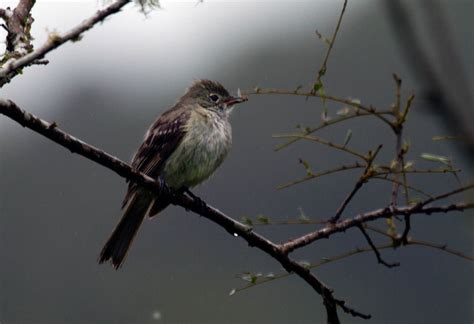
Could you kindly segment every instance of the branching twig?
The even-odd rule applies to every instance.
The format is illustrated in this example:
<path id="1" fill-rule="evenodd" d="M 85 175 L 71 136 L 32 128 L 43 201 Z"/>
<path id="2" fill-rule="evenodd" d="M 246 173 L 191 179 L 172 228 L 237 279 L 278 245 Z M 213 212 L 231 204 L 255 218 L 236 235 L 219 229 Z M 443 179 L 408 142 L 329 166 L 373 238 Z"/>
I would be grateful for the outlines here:
<path id="1" fill-rule="evenodd" d="M 388 208 L 390 207 L 382 208 L 361 214 L 353 218 L 342 220 L 335 224 L 330 224 L 325 227 L 284 243 L 281 246 L 284 252 L 289 253 L 296 249 L 301 248 L 315 241 L 323 238 L 327 238 L 336 233 L 343 232 L 360 224 L 374 221 L 378 219 L 385 218 L 395 215 L 399 215 L 403 216 L 407 215 L 422 214 L 429 215 L 433 213 L 444 213 L 452 211 L 461 211 L 474 208 L 474 203 L 458 203 L 444 206 L 426 207 L 421 203 L 413 206 L 398 207 Z"/>
<path id="2" fill-rule="evenodd" d="M 342 9 L 339 16 L 336 27 L 332 36 L 328 44 L 329 45 L 324 59 L 322 64 L 319 70 L 317 76 L 316 80 L 317 79 L 316 83 L 322 85 L 322 83 L 321 78 L 326 74 L 327 68 L 327 64 L 338 33 L 340 28 L 341 23 L 347 6 L 347 0 L 344 0 L 343 8 Z M 313 88 L 313 92 L 315 92 L 314 90 Z"/>
<path id="3" fill-rule="evenodd" d="M 406 184 L 405 187 L 413 191 L 421 194 L 427 197 L 433 197 L 432 195 L 418 188 L 411 185 Z M 404 184 L 392 178 L 388 178 L 387 176 L 381 177 L 383 176 L 375 176 L 370 179 L 382 180 L 390 182 L 392 182 L 392 183 L 396 181 L 400 184 L 398 185 L 404 185 Z"/>
<path id="4" fill-rule="evenodd" d="M 274 138 L 297 139 L 303 139 L 319 143 L 330 147 L 350 154 L 355 156 L 365 161 L 368 161 L 368 157 L 352 149 L 350 149 L 345 146 L 334 143 L 318 137 L 308 135 L 298 134 L 279 134 L 271 136 Z"/>
<path id="5" fill-rule="evenodd" d="M 349 203 L 357 192 L 363 185 L 372 176 L 370 171 L 373 163 L 375 159 L 382 147 L 380 144 L 373 153 L 369 153 L 368 157 L 369 157 L 366 168 L 365 167 L 364 173 L 360 176 L 353 189 L 344 200 L 341 205 L 337 210 L 335 215 L 328 221 L 331 223 L 335 223 L 338 221 L 344 210 Z"/>
<path id="6" fill-rule="evenodd" d="M 362 233 L 371 248 L 375 255 L 377 259 L 378 263 L 379 263 L 389 268 L 396 267 L 400 265 L 400 263 L 396 262 L 392 263 L 388 263 L 382 259 L 381 255 L 378 249 L 375 245 L 363 226 L 363 225 L 360 224 L 357 226 Z"/>
<path id="7" fill-rule="evenodd" d="M 117 0 L 104 9 L 98 11 L 92 16 L 74 28 L 62 35 L 55 34 L 50 36 L 46 43 L 32 52 L 22 56 L 18 59 L 10 60 L 0 69 L 0 86 L 2 86 L 10 81 L 11 78 L 16 75 L 19 70 L 20 69 L 29 65 L 35 61 L 42 58 L 49 52 L 69 41 L 75 41 L 80 39 L 82 33 L 92 28 L 93 26 L 102 21 L 109 16 L 121 10 L 121 8 L 132 0 Z"/>
<path id="8" fill-rule="evenodd" d="M 353 169 L 362 168 L 363 168 L 363 165 L 357 162 L 354 163 L 349 165 L 344 165 L 317 173 L 312 173 L 307 175 L 306 177 L 289 182 L 278 186 L 277 189 L 284 189 L 289 187 L 309 180 L 336 173 Z"/>
<path id="9" fill-rule="evenodd" d="M 246 91 L 241 93 L 244 95 L 273 94 L 278 95 L 288 95 L 310 97 L 315 97 L 347 105 L 363 111 L 368 112 L 372 115 L 375 115 L 379 118 L 383 119 L 384 122 L 391 125 L 391 121 L 384 117 L 383 115 L 392 115 L 392 111 L 385 111 L 381 112 L 377 111 L 374 107 L 362 105 L 361 103 L 356 100 L 350 99 L 344 99 L 336 97 L 331 95 L 306 92 L 293 91 L 281 89 L 257 88 L 252 91 Z"/>
<path id="10" fill-rule="evenodd" d="M 376 114 L 383 115 L 392 113 L 388 111 L 380 111 L 373 113 L 362 111 L 357 110 L 352 114 L 351 114 L 332 119 L 323 122 L 318 126 L 312 128 L 308 128 L 304 130 L 305 131 L 301 134 L 306 136 L 318 131 L 322 129 L 354 118 L 368 116 L 372 116 Z M 275 151 L 279 151 L 297 141 L 301 139 L 297 138 L 294 138 L 282 144 L 277 145 Z"/>
<path id="11" fill-rule="evenodd" d="M 451 191 L 432 197 L 426 200 L 420 205 L 425 206 L 427 206 L 426 205 L 439 200 L 444 199 L 459 193 L 469 190 L 474 189 L 474 183 L 472 183 L 460 187 Z"/>
<path id="12" fill-rule="evenodd" d="M 327 313 L 329 323 L 340 323 L 337 312 L 337 306 L 341 307 L 347 313 L 364 318 L 370 318 L 370 315 L 360 313 L 347 306 L 344 301 L 334 298 L 332 290 L 311 273 L 309 269 L 289 258 L 283 249 L 266 238 L 255 232 L 250 227 L 238 222 L 211 206 L 197 202 L 193 199 L 185 195 L 172 195 L 173 204 L 179 205 L 200 215 L 216 223 L 233 235 L 236 234 L 246 240 L 249 245 L 256 247 L 268 254 L 278 261 L 286 271 L 293 272 L 299 276 L 319 294 L 323 297 L 324 303 Z M 117 173 L 121 176 L 159 193 L 163 193 L 164 188 L 162 183 L 132 169 L 128 164 L 100 150 L 83 142 L 60 130 L 55 123 L 48 123 L 23 110 L 11 101 L 0 100 L 0 113 L 5 115 L 22 125 L 44 136 L 75 153 L 79 154 Z"/>
<path id="13" fill-rule="evenodd" d="M 446 244 L 441 244 L 415 239 L 409 239 L 406 246 L 422 246 L 439 250 L 447 253 L 470 261 L 474 261 L 474 256 L 467 255 L 457 250 L 448 248 Z M 324 257 L 319 261 L 308 265 L 308 269 L 312 269 L 348 258 L 352 256 L 373 251 L 372 247 L 368 246 L 361 248 L 358 247 L 350 251 L 330 257 Z M 258 279 L 254 282 L 233 290 L 234 294 L 250 288 L 288 277 L 293 273 L 283 272 L 270 276 L 264 276 Z M 364 225 L 365 228 L 375 232 L 379 233 L 392 239 L 395 238 L 384 231 L 374 226 Z M 377 251 L 378 250 L 392 249 L 396 247 L 393 242 L 390 243 L 376 246 Z"/>

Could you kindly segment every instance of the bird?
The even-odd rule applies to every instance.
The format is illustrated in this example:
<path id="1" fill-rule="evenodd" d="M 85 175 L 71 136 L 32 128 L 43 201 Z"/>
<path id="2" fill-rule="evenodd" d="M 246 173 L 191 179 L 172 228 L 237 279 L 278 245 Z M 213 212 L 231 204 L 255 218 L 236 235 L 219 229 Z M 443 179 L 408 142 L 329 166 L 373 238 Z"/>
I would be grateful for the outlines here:
<path id="1" fill-rule="evenodd" d="M 146 133 L 143 141 L 132 159 L 132 168 L 165 183 L 171 193 L 188 193 L 195 199 L 200 200 L 189 191 L 210 177 L 221 164 L 227 155 L 232 145 L 232 134 L 229 116 L 235 105 L 249 100 L 239 94 L 234 97 L 218 82 L 205 79 L 201 79 L 194 82 L 171 108 L 159 116 L 149 128 Z M 147 189 L 133 182 L 128 181 L 128 188 L 122 203 L 123 215 L 119 222 L 105 244 L 99 256 L 99 264 L 109 261 L 115 269 L 119 269 L 122 265 L 139 228 L 146 217 L 152 217 L 163 211 L 171 202 L 163 195 L 159 196 Z"/>

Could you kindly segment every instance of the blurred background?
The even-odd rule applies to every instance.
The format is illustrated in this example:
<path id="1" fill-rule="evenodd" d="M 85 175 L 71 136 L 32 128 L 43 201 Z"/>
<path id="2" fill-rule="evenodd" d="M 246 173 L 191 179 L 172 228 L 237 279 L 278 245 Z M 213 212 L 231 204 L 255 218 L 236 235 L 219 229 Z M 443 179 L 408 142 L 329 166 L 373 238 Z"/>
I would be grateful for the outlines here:
<path id="1" fill-rule="evenodd" d="M 236 276 L 244 271 L 278 273 L 284 270 L 273 260 L 207 220 L 175 206 L 143 225 L 123 267 L 118 271 L 96 262 L 99 251 L 120 217 L 120 204 L 126 189 L 124 180 L 105 168 L 74 154 L 0 115 L 0 320 L 1 324 L 72 323 L 326 323 L 321 297 L 296 276 L 229 295 L 230 290 L 247 284 Z M 133 4 L 86 33 L 79 43 L 69 43 L 48 55 L 49 66 L 32 66 L 1 90 L 1 95 L 45 120 L 56 121 L 61 129 L 128 162 L 150 124 L 179 97 L 195 78 L 216 79 L 234 92 L 259 86 L 295 89 L 299 84 L 310 89 L 327 48 L 315 35 L 315 29 L 329 37 L 333 32 L 343 1 L 322 0 L 309 2 L 167 2 L 144 17 Z M 326 92 L 344 98 L 350 97 L 386 110 L 394 100 L 393 71 L 403 79 L 403 99 L 413 92 L 417 95 L 404 135 L 412 142 L 408 160 L 414 160 L 419 168 L 438 167 L 436 163 L 420 160 L 420 153 L 439 154 L 451 158 L 463 181 L 472 180 L 473 144 L 431 140 L 433 136 L 456 135 L 472 138 L 474 63 L 473 1 L 380 1 L 350 0 L 324 79 Z M 360 171 L 323 178 L 278 191 L 277 185 L 306 175 L 298 159 L 306 159 L 315 171 L 354 161 L 351 157 L 313 143 L 299 142 L 280 152 L 273 152 L 278 142 L 271 134 L 295 131 L 295 125 L 318 126 L 323 106 L 317 98 L 259 95 L 235 109 L 232 117 L 234 146 L 227 160 L 208 182 L 194 190 L 203 199 L 235 218 L 263 214 L 275 220 L 296 219 L 302 209 L 309 218 L 331 217 L 356 180 Z M 373 314 L 373 323 L 470 323 L 474 320 L 473 263 L 433 249 L 411 246 L 396 250 L 383 250 L 382 255 L 388 261 L 400 261 L 401 267 L 390 269 L 378 265 L 372 252 L 322 266 L 314 273 L 357 310 Z M 473 211 L 461 213 L 413 217 L 412 237 L 444 244 L 470 255 L 474 254 Z M 50 31 L 64 32 L 95 12 L 102 5 L 95 1 L 69 2 L 38 1 L 33 9 L 35 46 L 42 45 Z M 380 161 L 390 163 L 396 142 L 390 130 L 374 118 L 359 119 L 324 130 L 320 136 L 342 143 L 348 128 L 353 132 L 350 146 L 365 152 L 384 142 Z M 317 261 L 366 244 L 359 231 L 353 230 L 309 246 L 293 255 L 300 260 Z M 389 200 L 390 184 L 375 182 L 364 187 L 348 207 L 344 217 L 385 206 Z M 436 194 L 458 186 L 452 175 L 410 175 L 411 183 Z M 314 229 L 314 225 L 260 227 L 256 230 L 278 242 Z M 343 323 L 364 323 L 360 320 L 341 314 Z M 329 117 L 342 107 L 329 103 Z M 465 193 L 456 199 L 474 199 Z M 1 7 L 17 3 L 0 1 Z"/>

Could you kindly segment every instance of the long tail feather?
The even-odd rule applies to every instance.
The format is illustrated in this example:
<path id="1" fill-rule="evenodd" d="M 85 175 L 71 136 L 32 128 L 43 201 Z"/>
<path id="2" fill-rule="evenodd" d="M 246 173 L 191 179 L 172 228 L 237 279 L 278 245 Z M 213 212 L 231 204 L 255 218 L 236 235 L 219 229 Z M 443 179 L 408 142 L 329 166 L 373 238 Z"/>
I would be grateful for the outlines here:
<path id="1" fill-rule="evenodd" d="M 152 204 L 153 200 L 153 196 L 143 192 L 136 192 L 133 198 L 129 200 L 129 202 L 121 219 L 103 248 L 99 257 L 99 264 L 109 260 L 110 260 L 115 269 L 117 269 L 122 265 L 133 240 L 148 211 Z"/>

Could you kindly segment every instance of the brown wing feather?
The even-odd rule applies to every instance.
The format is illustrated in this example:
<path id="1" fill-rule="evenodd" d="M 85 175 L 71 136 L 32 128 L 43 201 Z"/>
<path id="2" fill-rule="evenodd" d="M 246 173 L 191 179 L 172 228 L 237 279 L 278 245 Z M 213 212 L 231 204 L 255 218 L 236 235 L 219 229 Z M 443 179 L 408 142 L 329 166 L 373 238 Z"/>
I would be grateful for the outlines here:
<path id="1" fill-rule="evenodd" d="M 186 132 L 185 126 L 188 116 L 188 112 L 186 111 L 171 109 L 155 121 L 148 131 L 143 142 L 137 151 L 132 161 L 132 165 L 135 169 L 144 173 L 153 178 L 157 179 L 161 172 L 165 162 L 179 144 Z M 125 196 L 122 204 L 122 208 L 125 206 L 136 191 L 137 187 L 136 183 L 129 183 L 128 190 Z"/>

